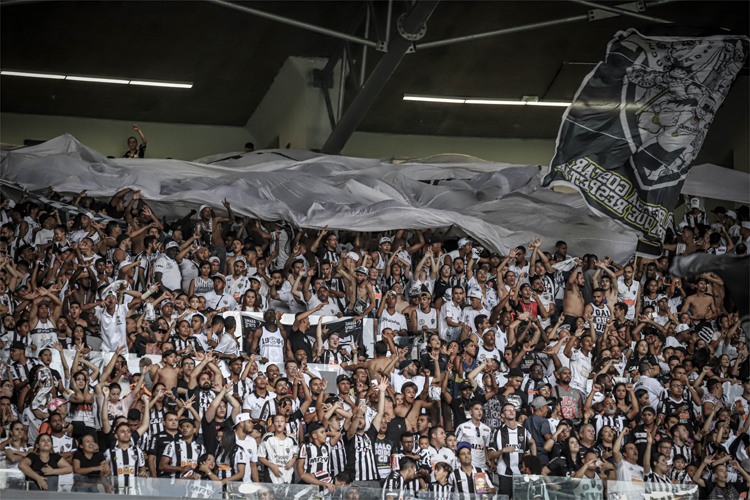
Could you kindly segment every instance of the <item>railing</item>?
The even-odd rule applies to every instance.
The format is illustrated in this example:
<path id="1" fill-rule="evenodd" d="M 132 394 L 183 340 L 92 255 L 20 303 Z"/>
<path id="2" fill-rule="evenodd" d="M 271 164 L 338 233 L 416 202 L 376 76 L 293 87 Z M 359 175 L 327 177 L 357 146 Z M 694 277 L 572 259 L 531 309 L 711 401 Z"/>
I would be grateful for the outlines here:
<path id="1" fill-rule="evenodd" d="M 610 480 L 604 481 L 598 477 L 577 479 L 578 478 L 525 475 L 519 475 L 513 477 L 513 500 L 605 500 L 654 500 L 658 499 L 681 500 L 699 500 L 698 486 L 693 484 L 678 484 L 646 483 L 642 481 L 635 480 L 628 482 Z"/>
<path id="2" fill-rule="evenodd" d="M 455 493 L 440 495 L 423 491 L 418 492 L 372 488 L 337 486 L 332 493 L 318 487 L 304 484 L 281 484 L 242 482 L 232 482 L 224 486 L 218 481 L 183 479 L 133 477 L 126 483 L 111 477 L 92 480 L 74 474 L 73 483 L 59 485 L 56 489 L 38 490 L 34 481 L 26 481 L 22 472 L 17 471 L 0 470 L 0 498 L 9 500 L 35 498 L 54 500 L 63 499 L 85 498 L 90 500 L 109 495 L 173 498 L 197 498 L 271 500 L 399 500 L 508 500 L 508 496 L 499 492 L 471 494 Z M 581 479 L 527 475 L 513 476 L 513 500 L 699 500 L 698 486 L 694 485 L 607 481 L 585 478 Z"/>

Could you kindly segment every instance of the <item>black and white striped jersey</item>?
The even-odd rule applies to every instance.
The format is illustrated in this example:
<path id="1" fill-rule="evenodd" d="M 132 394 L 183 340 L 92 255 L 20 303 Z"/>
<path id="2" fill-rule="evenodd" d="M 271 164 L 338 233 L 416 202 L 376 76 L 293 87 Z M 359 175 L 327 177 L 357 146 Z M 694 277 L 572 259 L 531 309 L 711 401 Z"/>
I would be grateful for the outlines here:
<path id="1" fill-rule="evenodd" d="M 669 463 L 672 463 L 676 455 L 682 455 L 686 458 L 686 463 L 689 464 L 693 461 L 693 448 L 687 444 L 680 446 L 673 442 L 672 447 L 671 454 L 669 458 Z"/>
<path id="2" fill-rule="evenodd" d="M 165 431 L 156 434 L 152 434 L 148 447 L 145 451 L 147 455 L 153 455 L 157 457 L 157 464 L 167 444 L 181 440 L 181 434 L 178 432 L 173 435 Z"/>
<path id="3" fill-rule="evenodd" d="M 163 405 L 161 409 L 157 409 L 155 405 L 151 409 L 149 427 L 148 433 L 152 436 L 155 436 L 165 431 L 164 422 L 168 409 Z"/>
<path id="4" fill-rule="evenodd" d="M 235 383 L 230 380 L 232 379 L 227 379 L 225 383 L 232 384 L 232 392 L 239 395 L 239 400 L 240 402 L 244 401 L 245 397 L 251 393 L 253 389 L 253 384 L 247 380 L 241 380 Z"/>
<path id="5" fill-rule="evenodd" d="M 182 339 L 179 335 L 174 335 L 168 340 L 173 343 L 175 351 L 181 351 L 185 350 L 188 346 L 192 346 L 192 352 L 203 352 L 203 348 L 200 342 L 196 337 L 190 336 L 186 339 Z"/>
<path id="6" fill-rule="evenodd" d="M 674 492 L 674 484 L 668 476 L 659 476 L 654 470 L 644 476 L 645 486 L 646 493 L 657 492 Z"/>
<path id="7" fill-rule="evenodd" d="M 475 494 L 478 488 L 485 490 L 494 488 L 489 478 L 489 474 L 484 469 L 473 467 L 470 475 L 464 472 L 460 467 L 454 470 L 449 477 L 449 478 L 454 488 L 454 493 Z M 481 484 L 477 484 L 478 480 Z"/>
<path id="8" fill-rule="evenodd" d="M 182 467 L 186 465 L 195 470 L 198 465 L 198 459 L 205 451 L 205 447 L 194 440 L 188 443 L 182 439 L 167 443 L 163 450 L 163 453 L 157 456 L 160 462 L 162 456 L 170 458 L 169 465 L 175 467 Z M 167 472 L 162 474 L 160 470 L 159 476 L 164 477 L 170 477 L 174 478 L 178 477 L 178 473 L 174 472 Z"/>
<path id="9" fill-rule="evenodd" d="M 379 479 L 379 475 L 375 458 L 373 442 L 377 432 L 372 426 L 363 435 L 355 434 L 350 440 L 345 437 L 346 452 L 348 460 L 346 470 L 355 474 L 354 481 L 375 481 Z"/>
<path id="10" fill-rule="evenodd" d="M 405 455 L 402 449 L 400 453 L 394 453 L 391 457 L 391 464 L 392 472 L 385 477 L 389 477 L 394 473 L 398 473 L 401 468 L 400 461 Z M 404 489 L 415 492 L 419 490 L 420 486 L 419 479 L 416 479 L 404 484 Z M 416 465 L 419 467 L 419 464 Z"/>
<path id="11" fill-rule="evenodd" d="M 327 444 L 329 445 L 331 470 L 334 477 L 345 470 L 346 464 L 346 448 L 344 443 L 343 435 L 336 444 L 330 444 L 331 438 L 327 437 Z"/>
<path id="12" fill-rule="evenodd" d="M 688 473 L 686 468 L 680 471 L 674 468 L 670 469 L 669 477 L 672 482 L 678 484 L 690 484 L 693 482 Z"/>
<path id="13" fill-rule="evenodd" d="M 519 484 L 514 484 L 513 491 L 514 500 L 549 500 L 546 482 L 538 476 L 526 476 L 529 480 Z M 597 497 L 593 497 L 584 494 L 580 497 L 576 497 L 576 500 L 601 500 L 601 494 Z"/>
<path id="14" fill-rule="evenodd" d="M 43 364 L 38 359 L 34 358 L 27 358 L 27 362 L 25 364 L 21 364 L 17 362 L 11 364 L 10 369 L 10 374 L 12 382 L 17 380 L 23 382 L 29 380 L 30 372 L 35 366 Z"/>
<path id="15" fill-rule="evenodd" d="M 610 416 L 602 414 L 595 415 L 592 423 L 594 424 L 596 436 L 598 438 L 601 430 L 604 426 L 608 426 L 612 428 L 616 436 L 620 434 L 624 428 L 624 427 L 628 425 L 629 421 L 627 417 L 623 415 Z"/>
<path id="16" fill-rule="evenodd" d="M 249 457 L 248 452 L 242 447 L 238 445 L 233 455 L 227 453 L 223 450 L 219 448 L 216 452 L 216 462 L 218 470 L 217 475 L 221 480 L 231 477 L 239 473 L 239 464 L 245 464 L 245 467 L 248 467 Z"/>
<path id="17" fill-rule="evenodd" d="M 444 485 L 436 481 L 434 481 L 428 485 L 427 490 L 428 492 L 432 493 L 433 498 L 437 500 L 444 500 L 448 498 L 455 491 L 455 487 L 453 483 L 449 481 Z"/>
<path id="18" fill-rule="evenodd" d="M 383 485 L 383 499 L 399 498 L 403 498 L 403 492 L 408 492 L 415 495 L 419 489 L 419 480 L 405 481 L 399 470 L 395 470 L 387 476 Z"/>
<path id="19" fill-rule="evenodd" d="M 333 483 L 333 476 L 331 475 L 330 458 L 331 453 L 329 444 L 325 443 L 320 447 L 311 442 L 300 447 L 298 458 L 303 461 L 303 472 L 311 474 L 318 480 L 325 483 Z"/>
<path id="20" fill-rule="evenodd" d="M 509 446 L 513 446 L 515 451 L 501 454 L 497 461 L 497 475 L 509 476 L 521 474 L 519 467 L 522 457 L 531 451 L 530 443 L 532 438 L 529 432 L 523 427 L 519 425 L 514 429 L 504 424 L 496 432 L 490 441 L 489 450 L 497 451 Z"/>
<path id="21" fill-rule="evenodd" d="M 325 365 L 332 364 L 338 365 L 351 360 L 348 356 L 344 351 L 340 350 L 336 352 L 329 350 L 324 350 L 320 358 L 320 363 Z"/>
<path id="22" fill-rule="evenodd" d="M 188 397 L 192 397 L 195 396 L 194 407 L 199 414 L 201 421 L 205 413 L 208 408 L 215 398 L 218 392 L 212 390 L 206 391 L 202 391 L 197 387 L 194 389 L 188 391 Z"/>
<path id="23" fill-rule="evenodd" d="M 138 448 L 131 447 L 124 450 L 118 447 L 115 447 L 105 450 L 105 458 L 110 468 L 114 488 L 127 488 L 135 485 L 135 479 L 138 475 L 141 469 L 146 466 L 146 461 L 144 453 Z"/>

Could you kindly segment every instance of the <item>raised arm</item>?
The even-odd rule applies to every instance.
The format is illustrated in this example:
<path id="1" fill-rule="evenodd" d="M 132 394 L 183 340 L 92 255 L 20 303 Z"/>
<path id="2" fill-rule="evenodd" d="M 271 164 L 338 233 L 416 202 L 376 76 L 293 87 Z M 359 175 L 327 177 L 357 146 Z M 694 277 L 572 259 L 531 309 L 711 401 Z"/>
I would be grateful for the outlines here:
<path id="1" fill-rule="evenodd" d="M 623 459 L 621 452 L 622 445 L 624 437 L 630 432 L 630 428 L 625 427 L 619 435 L 613 444 L 613 451 L 612 451 L 615 464 L 619 464 Z"/>

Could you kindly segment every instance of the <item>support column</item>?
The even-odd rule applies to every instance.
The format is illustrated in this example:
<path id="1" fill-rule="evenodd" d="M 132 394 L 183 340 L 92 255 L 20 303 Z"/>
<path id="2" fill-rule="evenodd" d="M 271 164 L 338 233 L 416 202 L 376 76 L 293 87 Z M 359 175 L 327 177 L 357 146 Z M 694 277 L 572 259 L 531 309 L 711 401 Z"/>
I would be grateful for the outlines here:
<path id="1" fill-rule="evenodd" d="M 412 42 L 401 36 L 395 36 L 388 46 L 388 51 L 380 60 L 367 81 L 323 146 L 322 152 L 329 154 L 339 154 L 366 114 L 401 61 L 403 57 L 412 46 Z M 402 23 L 403 32 L 410 34 L 418 33 L 439 3 L 435 0 L 424 0 L 416 2 Z"/>

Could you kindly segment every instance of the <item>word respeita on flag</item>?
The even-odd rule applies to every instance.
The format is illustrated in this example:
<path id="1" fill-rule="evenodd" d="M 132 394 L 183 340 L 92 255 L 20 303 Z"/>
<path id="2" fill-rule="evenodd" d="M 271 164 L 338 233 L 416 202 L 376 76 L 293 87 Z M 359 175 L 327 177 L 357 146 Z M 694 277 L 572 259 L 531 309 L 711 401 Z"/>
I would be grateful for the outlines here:
<path id="1" fill-rule="evenodd" d="M 606 58 L 584 80 L 571 105 L 564 114 L 550 171 L 543 181 L 544 186 L 567 185 L 580 191 L 591 209 L 600 216 L 610 217 L 641 233 L 638 252 L 645 256 L 658 256 L 668 228 L 673 228 L 673 211 L 678 201 L 681 189 L 693 161 L 700 149 L 715 115 L 743 64 L 748 52 L 748 37 L 723 33 L 713 35 L 687 28 L 660 26 L 641 31 L 634 29 L 618 32 L 607 48 Z"/>

